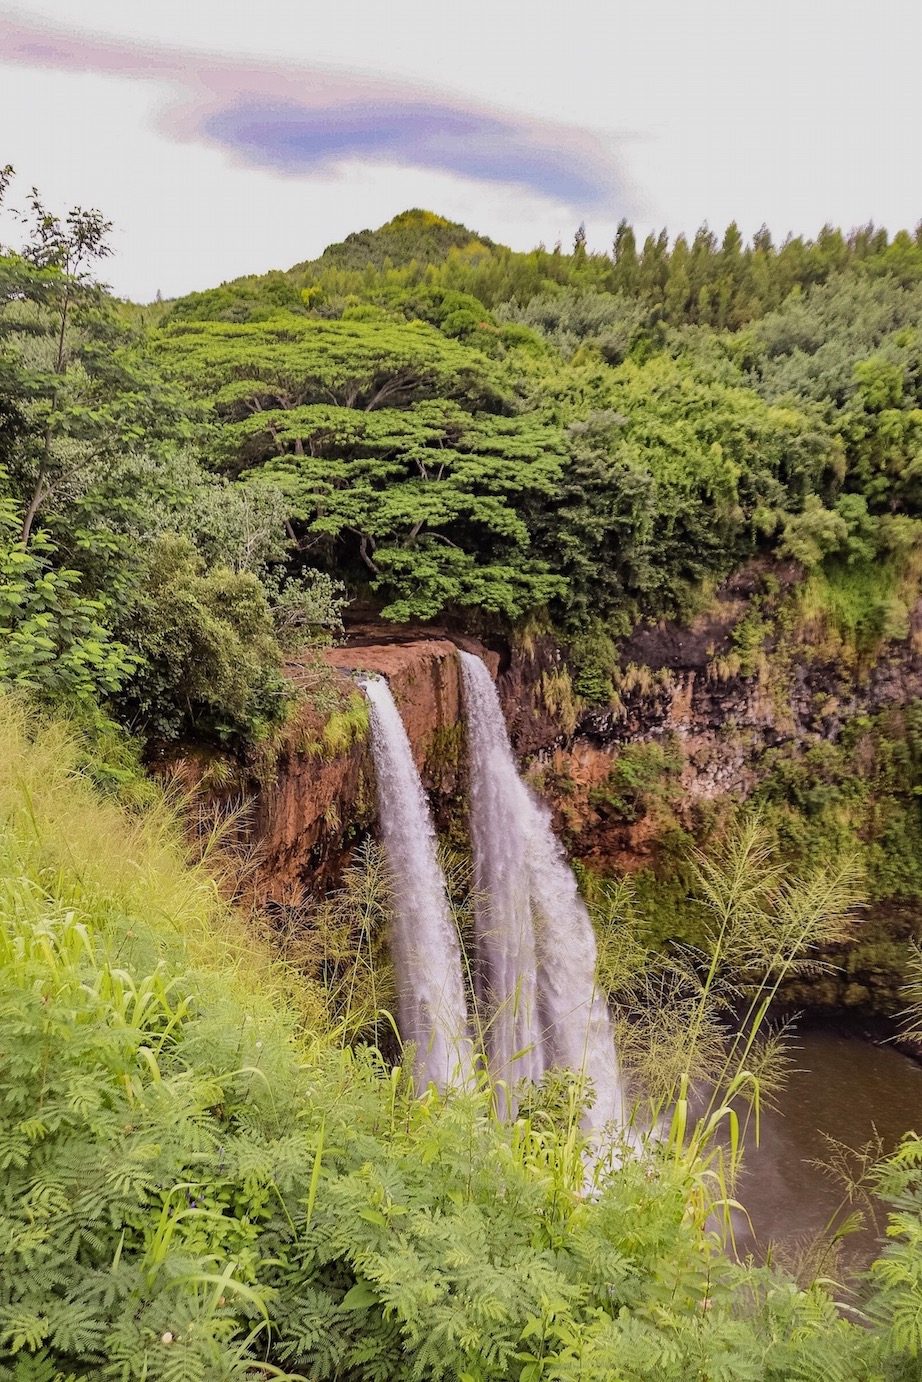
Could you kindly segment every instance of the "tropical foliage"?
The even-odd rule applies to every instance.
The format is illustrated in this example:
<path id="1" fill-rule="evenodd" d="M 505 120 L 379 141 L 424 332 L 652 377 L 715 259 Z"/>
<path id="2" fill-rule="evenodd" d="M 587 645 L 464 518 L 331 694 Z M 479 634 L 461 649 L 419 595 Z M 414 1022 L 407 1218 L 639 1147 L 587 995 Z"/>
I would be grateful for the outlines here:
<path id="1" fill-rule="evenodd" d="M 792 560 L 821 575 L 885 564 L 898 585 L 920 545 L 922 414 L 919 239 L 870 229 L 774 244 L 764 230 L 746 245 L 732 225 L 721 240 L 704 228 L 691 243 L 659 234 L 638 247 L 629 226 L 618 226 L 611 254 L 588 254 L 581 234 L 572 249 L 517 254 L 427 212 L 407 212 L 379 231 L 359 233 L 312 262 L 143 311 L 113 301 L 96 279 L 109 248 L 109 225 L 98 212 L 78 209 L 59 219 L 33 194 L 24 215 L 25 245 L 0 263 L 0 445 L 8 541 L 43 554 L 5 559 L 18 570 L 18 642 L 31 638 L 29 589 L 39 573 L 91 607 L 98 669 L 87 674 L 115 711 L 154 739 L 189 734 L 243 743 L 266 734 L 286 711 L 269 672 L 279 653 L 268 649 L 266 613 L 237 628 L 236 676 L 250 681 L 216 697 L 182 694 L 190 647 L 216 646 L 202 598 L 185 604 L 185 632 L 174 649 L 149 640 L 173 624 L 178 605 L 162 591 L 160 538 L 188 538 L 204 564 L 198 576 L 215 587 L 250 572 L 270 609 L 302 592 L 314 613 L 276 621 L 326 634 L 337 626 L 338 583 L 392 620 L 448 618 L 506 630 L 526 620 L 552 622 L 569 640 L 617 638 L 639 618 L 685 617 L 741 562 L 753 557 Z M 906 634 L 904 593 L 864 621 L 890 639 Z M 28 680 L 21 650 L 7 680 Z M 62 618 L 57 649 L 89 632 L 71 634 Z"/>
<path id="2" fill-rule="evenodd" d="M 883 1188 L 899 1203 L 892 1249 L 874 1271 L 873 1330 L 848 1322 L 822 1283 L 802 1290 L 766 1268 L 735 1265 L 724 1255 L 710 1218 L 719 1183 L 697 1157 L 709 1137 L 700 1123 L 689 1141 L 679 1120 L 667 1144 L 626 1156 L 620 1168 L 596 1167 L 597 1188 L 586 1195 L 584 1148 L 565 1092 L 508 1126 L 494 1120 L 487 1089 L 447 1097 L 421 1096 L 399 1064 L 390 1070 L 373 1048 L 343 1049 L 329 1032 L 325 988 L 320 980 L 293 988 L 262 944 L 218 901 L 210 874 L 184 862 L 176 826 L 159 798 L 138 813 L 101 799 L 79 768 L 76 744 L 60 726 L 25 717 L 7 697 L 0 705 L 2 1055 L 0 1059 L 0 1374 L 5 1378 L 87 1376 L 177 1379 L 265 1375 L 367 1379 L 625 1378 L 809 1378 L 910 1377 L 918 1358 L 916 1153 L 909 1142 Z M 710 869 L 716 938 L 729 962 L 749 966 L 753 952 L 741 923 L 769 898 L 751 836 L 733 870 Z M 812 911 L 829 915 L 829 896 L 820 889 L 765 923 L 785 947 Z M 745 882 L 740 863 L 753 866 L 757 882 Z"/>
<path id="3" fill-rule="evenodd" d="M 922 568 L 922 350 L 918 325 L 922 238 L 865 228 L 773 244 L 768 233 L 636 238 L 622 222 L 609 255 L 542 247 L 522 255 L 424 211 L 330 247 L 318 260 L 144 309 L 115 301 L 98 279 L 111 227 L 95 209 L 54 215 L 33 191 L 20 215 L 25 243 L 0 255 L 0 1382 L 62 1382 L 99 1377 L 174 1382 L 253 1376 L 382 1382 L 616 1379 L 905 1382 L 922 1375 L 920 1148 L 913 1136 L 877 1175 L 893 1209 L 890 1244 L 856 1294 L 735 1260 L 729 1216 L 744 1127 L 757 1121 L 776 1068 L 765 1014 L 784 984 L 822 971 L 821 953 L 849 938 L 855 879 L 837 860 L 857 838 L 873 894 L 919 894 L 919 710 L 849 726 L 837 745 L 779 746 L 759 790 L 762 818 L 715 830 L 710 852 L 676 868 L 667 926 L 648 914 L 649 880 L 595 886 L 601 983 L 622 1012 L 621 1046 L 636 1100 L 635 1123 L 602 1154 L 583 1139 L 576 1086 L 557 1073 L 500 1124 L 487 1080 L 443 1097 L 415 1088 L 388 1011 L 394 987 L 381 944 L 390 904 L 387 871 L 371 847 L 323 904 L 243 917 L 221 899 L 240 882 L 220 837 L 197 831 L 204 860 L 190 861 L 178 818 L 138 763 L 178 744 L 250 755 L 281 728 L 298 694 L 282 667 L 291 649 L 304 667 L 337 632 L 347 599 L 393 621 L 441 619 L 527 642 L 537 627 L 557 632 L 571 659 L 543 683 L 572 728 L 588 701 L 614 716 L 644 672 L 620 665 L 617 643 L 639 620 L 690 619 L 741 562 L 760 574 L 718 676 L 756 678 L 808 631 L 815 655 L 862 674 L 886 644 L 908 639 Z M 593 793 L 594 806 L 629 819 L 669 811 L 682 756 L 667 742 L 627 750 Z M 324 759 L 365 731 L 365 707 L 342 704 L 303 751 Z M 322 702 L 319 666 L 299 681 Z M 675 935 L 683 904 L 695 926 Z"/>

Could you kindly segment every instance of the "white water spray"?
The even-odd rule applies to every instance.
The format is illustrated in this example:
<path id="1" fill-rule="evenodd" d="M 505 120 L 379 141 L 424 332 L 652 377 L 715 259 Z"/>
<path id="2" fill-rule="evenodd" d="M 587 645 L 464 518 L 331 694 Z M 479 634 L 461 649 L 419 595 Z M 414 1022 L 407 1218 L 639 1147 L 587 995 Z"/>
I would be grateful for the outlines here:
<path id="1" fill-rule="evenodd" d="M 566 1067 L 591 1081 L 596 1099 L 586 1121 L 593 1130 L 624 1121 L 625 1109 L 619 1066 L 608 1006 L 596 983 L 596 947 L 591 922 L 562 848 L 553 831 L 550 813 L 529 791 L 518 772 L 496 688 L 483 661 L 461 651 L 468 731 L 471 784 L 471 828 L 478 907 L 476 919 L 478 944 L 477 997 L 486 1015 L 485 1042 L 493 1078 L 510 1084 L 524 1077 L 534 1080 L 551 1067 Z"/>
<path id="2" fill-rule="evenodd" d="M 395 913 L 391 933 L 391 947 L 397 984 L 399 1030 L 404 1041 L 416 1043 L 418 1078 L 424 1085 L 433 1082 L 439 1090 L 468 1083 L 472 1074 L 472 1054 L 459 944 L 437 856 L 436 838 L 425 793 L 413 759 L 409 739 L 390 690 L 385 680 L 367 680 L 361 684 L 370 704 L 372 748 L 378 786 L 380 829 L 394 888 Z"/>

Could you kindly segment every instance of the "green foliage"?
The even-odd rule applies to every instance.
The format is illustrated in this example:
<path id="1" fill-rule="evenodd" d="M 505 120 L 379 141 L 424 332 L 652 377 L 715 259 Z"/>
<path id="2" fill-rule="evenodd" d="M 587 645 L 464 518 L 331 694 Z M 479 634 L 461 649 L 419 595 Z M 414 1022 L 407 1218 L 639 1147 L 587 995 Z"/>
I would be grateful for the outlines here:
<path id="1" fill-rule="evenodd" d="M 614 694 L 612 673 L 617 664 L 617 652 L 615 643 L 602 621 L 595 620 L 588 627 L 575 635 L 568 644 L 568 659 L 575 672 L 574 687 L 577 694 L 591 705 L 607 705 L 612 701 Z"/>
<path id="2" fill-rule="evenodd" d="M 752 677 L 766 669 L 765 641 L 771 632 L 771 624 L 763 617 L 759 600 L 753 600 L 745 615 L 733 629 L 731 635 L 731 642 L 738 664 L 739 674 L 745 677 Z"/>
<path id="3" fill-rule="evenodd" d="M 320 899 L 285 908 L 274 920 L 272 939 L 283 958 L 322 1005 L 325 1029 L 330 1039 L 355 1044 L 365 1041 L 398 1054 L 394 1014 L 398 1000 L 387 939 L 393 913 L 392 882 L 382 847 L 369 838 L 359 846 L 344 873 L 341 887 Z M 362 733 L 355 704 L 346 711 L 353 718 L 347 727 L 342 720 L 338 732 L 344 748 Z"/>
<path id="4" fill-rule="evenodd" d="M 627 357 L 638 338 L 647 318 L 643 307 L 619 295 L 595 290 L 568 289 L 534 297 L 524 305 L 502 304 L 495 310 L 498 321 L 516 323 L 534 330 L 547 339 L 566 361 L 580 351 L 586 356 L 596 352 L 609 364 L 617 365 Z"/>
<path id="5" fill-rule="evenodd" d="M 491 248 L 492 242 L 475 234 L 459 223 L 451 222 L 429 211 L 414 209 L 401 213 L 376 231 L 353 232 L 343 243 L 330 245 L 318 260 L 296 267 L 291 273 L 319 274 L 329 268 L 350 270 L 365 269 L 371 266 L 378 269 L 415 261 L 429 264 L 443 261 L 453 249 Z"/>
<path id="6" fill-rule="evenodd" d="M 108 226 L 99 213 L 76 208 L 61 220 L 31 194 L 28 240 L 22 254 L 0 252 L 0 679 L 49 700 L 80 702 L 85 710 L 100 700 L 137 730 L 163 738 L 190 733 L 245 745 L 282 717 L 288 700 L 279 677 L 280 644 L 329 642 L 340 631 L 341 587 L 325 573 L 312 572 L 299 561 L 286 570 L 288 508 L 283 494 L 267 482 L 241 486 L 205 471 L 190 442 L 200 429 L 201 411 L 183 391 L 166 382 L 138 322 L 111 300 L 93 279 L 93 263 L 106 255 Z M 193 543 L 203 561 L 177 560 L 177 534 Z"/>
<path id="7" fill-rule="evenodd" d="M 262 1319 L 262 1306 L 252 1287 L 257 1196 L 240 1199 L 237 1116 L 252 1128 L 274 1115 L 265 1082 L 282 1075 L 289 1024 L 267 965 L 263 993 L 253 986 L 258 946 L 222 911 L 211 877 L 184 867 L 177 826 L 156 798 L 140 816 L 101 803 L 76 770 L 77 746 L 60 727 L 27 720 L 5 699 L 0 714 L 0 858 L 2 999 L 0 1003 L 0 1139 L 4 1168 L 0 1205 L 0 1357 L 11 1372 L 17 1359 L 50 1360 L 55 1372 L 92 1371 L 114 1362 L 125 1376 L 206 1375 L 215 1366 L 234 1376 L 245 1367 L 234 1344 Z M 226 1176 L 218 1169 L 220 1130 L 227 1134 Z M 206 1187 L 201 1174 L 203 1154 L 218 1172 Z"/>
<path id="8" fill-rule="evenodd" d="M 899 1382 L 910 1382 L 919 1376 L 922 1356 L 922 1137 L 909 1135 L 892 1159 L 879 1169 L 877 1192 L 891 1207 L 893 1212 L 888 1231 L 890 1242 L 881 1259 L 874 1264 L 871 1274 L 875 1289 L 867 1310 L 876 1327 L 875 1360 L 883 1377 Z"/>
<path id="9" fill-rule="evenodd" d="M 850 915 L 860 898 L 855 866 L 847 860 L 800 873 L 778 859 L 770 830 L 757 815 L 739 815 L 706 851 L 692 852 L 688 883 L 700 921 L 695 942 L 667 952 L 660 948 L 655 926 L 633 879 L 590 887 L 590 903 L 599 943 L 598 981 L 614 1005 L 620 1058 L 634 1085 L 652 1105 L 652 1121 L 671 1120 L 668 1136 L 674 1155 L 704 1161 L 721 1187 L 720 1211 L 727 1216 L 750 1117 L 757 1137 L 760 1107 L 777 1090 L 785 1069 L 783 1043 L 766 1022 L 772 1003 L 793 976 L 822 973 L 824 951 L 850 933 Z"/>
<path id="10" fill-rule="evenodd" d="M 594 620 L 616 637 L 639 617 L 689 616 L 706 587 L 776 539 L 779 553 L 813 567 L 890 552 L 880 520 L 916 519 L 919 427 L 916 242 L 867 228 L 774 245 L 764 229 L 747 246 L 733 224 L 720 240 L 704 227 L 691 242 L 652 234 L 640 249 L 629 226 L 619 227 L 613 256 L 588 254 L 579 234 L 572 254 L 541 249 L 518 255 L 440 217 L 417 210 L 350 238 L 307 265 L 230 284 L 176 303 L 142 350 L 75 348 L 74 369 L 98 372 L 96 433 L 116 436 L 117 393 L 98 361 L 116 359 L 134 397 L 156 400 L 144 436 L 198 432 L 213 465 L 246 484 L 212 484 L 167 479 L 160 526 L 190 535 L 208 562 L 264 573 L 259 564 L 285 562 L 295 575 L 305 557 L 398 620 L 456 614 L 517 622 L 547 607 L 572 638 Z M 112 463 L 87 475 L 84 508 L 120 507 L 117 495 L 101 496 Z M 906 625 L 902 608 L 892 605 L 876 622 L 892 633 Z M 19 437 L 22 411 L 11 397 L 5 430 Z M 592 698 L 604 699 L 605 675 L 590 677 Z M 169 399 L 190 395 L 183 421 Z M 36 282 L 29 291 L 37 302 L 53 290 Z M 98 519 L 81 526 L 100 540 Z"/>
<path id="11" fill-rule="evenodd" d="M 331 759 L 349 750 L 353 744 L 363 742 L 367 737 L 369 724 L 368 703 L 362 692 L 353 692 L 344 706 L 333 711 L 324 722 L 318 738 L 307 744 L 306 751 L 326 759 Z"/>
<path id="12" fill-rule="evenodd" d="M 377 231 L 362 232 L 285 274 L 244 280 L 175 305 L 159 353 L 228 426 L 214 434 L 214 454 L 229 472 L 315 447 L 311 462 L 329 454 L 316 432 L 304 437 L 304 408 L 409 410 L 448 399 L 464 411 L 517 412 L 566 429 L 564 465 L 549 487 L 504 496 L 531 539 L 502 557 L 503 575 L 494 583 L 466 575 L 496 561 L 493 533 L 475 525 L 460 533 L 432 529 L 425 505 L 413 503 L 407 531 L 423 520 L 423 549 L 397 553 L 390 570 L 373 570 L 375 533 L 347 531 L 351 500 L 334 539 L 298 530 L 306 551 L 319 548 L 328 571 L 377 593 L 393 618 L 426 617 L 483 600 L 489 610 L 514 621 L 550 602 L 555 619 L 573 636 L 592 618 L 610 621 L 616 633 L 639 616 L 689 615 L 701 589 L 777 538 L 779 554 L 815 568 L 827 561 L 871 559 L 888 545 L 876 519 L 913 518 L 919 509 L 919 240 L 863 226 L 848 235 L 826 226 L 813 241 L 792 237 L 777 247 L 764 227 L 747 245 L 733 223 L 720 238 L 703 226 L 691 241 L 652 233 L 641 248 L 628 224 L 618 227 L 612 256 L 589 254 L 579 233 L 572 254 L 542 249 L 517 255 L 431 213 L 412 210 Z M 383 511 L 404 477 L 378 470 L 375 487 Z M 558 584 L 532 580 L 535 549 Z M 906 619 L 895 606 L 881 617 L 888 630 L 901 628 Z M 330 420 L 338 438 L 351 425 Z"/>
<path id="13" fill-rule="evenodd" d="M 137 667 L 127 646 L 115 639 L 106 623 L 107 610 L 101 601 L 86 598 L 79 591 L 79 572 L 54 566 L 57 548 L 44 532 L 36 533 L 28 550 L 19 538 L 21 522 L 13 504 L 0 496 L 0 683 L 30 693 L 46 701 L 74 701 L 89 704 L 118 692 Z"/>
<path id="14" fill-rule="evenodd" d="M 624 745 L 618 753 L 605 783 L 590 794 L 590 804 L 629 822 L 640 820 L 659 807 L 667 807 L 677 790 L 677 780 L 684 764 L 684 755 L 679 744 L 670 738 L 662 742 L 652 740 Z"/>
<path id="15" fill-rule="evenodd" d="M 798 862 L 815 862 L 835 854 L 856 854 L 861 858 L 871 900 L 915 899 L 922 895 L 922 812 L 919 789 L 922 784 L 922 707 L 916 701 L 871 718 L 858 718 L 846 724 L 839 743 L 792 744 L 767 752 L 764 777 L 756 793 L 787 855 Z"/>
<path id="16" fill-rule="evenodd" d="M 884 643 L 905 638 L 909 635 L 909 611 L 905 596 L 915 599 L 915 580 L 905 581 L 906 567 L 902 562 L 859 560 L 852 563 L 832 561 L 811 573 L 798 592 L 796 608 L 799 627 L 810 636 L 815 649 L 814 655 L 838 659 L 847 667 L 854 664 L 856 657 L 872 658 Z"/>
<path id="17" fill-rule="evenodd" d="M 183 736 L 258 739 L 283 718 L 288 692 L 278 670 L 280 661 L 272 615 L 262 587 L 254 574 L 217 567 L 207 570 L 186 539 L 165 536 L 151 545 L 138 589 L 121 627 L 122 638 L 137 659 L 137 670 L 122 700 L 147 734 L 163 740 Z"/>
<path id="18" fill-rule="evenodd" d="M 836 1322 L 820 1290 L 800 1297 L 770 1274 L 731 1266 L 707 1232 L 695 1174 L 684 1160 L 632 1157 L 589 1196 L 575 1128 L 537 1115 L 503 1128 L 489 1114 L 489 1092 L 421 1099 L 399 1067 L 390 1072 L 372 1050 L 350 1052 L 296 1037 L 288 1005 L 255 938 L 225 913 L 203 871 L 183 867 L 172 822 L 159 806 L 132 818 L 98 802 L 73 768 L 73 748 L 59 728 L 26 722 L 5 705 L 0 725 L 1 888 L 0 1139 L 5 1170 L 0 1199 L 0 1365 L 17 1378 L 34 1368 L 79 1375 L 114 1367 L 123 1378 L 241 1377 L 256 1366 L 324 1378 L 511 1377 L 605 1375 L 683 1377 L 694 1364 L 710 1376 L 790 1377 L 824 1343 L 836 1367 L 864 1347 L 861 1332 Z"/>
<path id="19" fill-rule="evenodd" d="M 803 511 L 792 516 L 785 522 L 778 550 L 782 557 L 788 556 L 809 568 L 817 566 L 830 554 L 840 552 L 849 536 L 845 519 L 837 512 L 824 508 L 818 494 L 807 497 Z"/>
<path id="20" fill-rule="evenodd" d="M 659 354 L 642 365 L 629 361 L 614 371 L 595 366 L 559 373 L 543 384 L 557 399 L 557 410 L 578 418 L 569 424 L 571 460 L 563 479 L 561 499 L 553 514 L 539 515 L 541 544 L 569 581 L 562 606 L 569 620 L 623 614 L 676 615 L 688 609 L 703 580 L 727 574 L 759 541 L 758 517 L 767 510 L 784 509 L 818 481 L 826 445 L 806 418 L 791 409 L 767 408 L 750 390 L 703 375 L 691 360 L 675 361 Z"/>
<path id="21" fill-rule="evenodd" d="M 562 585 L 530 551 L 529 529 L 517 509 L 551 495 L 562 465 L 560 433 L 532 418 L 511 419 L 469 414 L 446 401 L 370 413 L 319 405 L 259 414 L 234 428 L 234 442 L 247 459 L 265 459 L 261 473 L 287 492 L 294 521 L 301 526 L 303 545 L 334 563 L 364 564 L 372 588 L 392 597 L 383 612 L 392 619 L 431 618 L 447 606 L 474 607 L 516 616 L 534 604 L 544 603 Z"/>
<path id="22" fill-rule="evenodd" d="M 843 406 L 852 395 L 859 380 L 855 367 L 868 358 L 879 354 L 896 365 L 909 359 L 922 299 L 918 282 L 911 290 L 891 278 L 852 274 L 839 276 L 808 293 L 792 295 L 782 309 L 765 317 L 751 332 L 754 346 L 753 371 L 758 389 L 771 399 L 792 396 Z"/>
<path id="23" fill-rule="evenodd" d="M 415 400 L 443 396 L 479 403 L 498 403 L 498 391 L 487 362 L 481 356 L 470 354 L 426 324 L 370 321 L 319 321 L 288 315 L 266 322 L 240 325 L 208 322 L 177 325 L 162 337 L 159 348 L 166 367 L 180 376 L 197 396 L 209 398 L 220 416 L 234 422 L 263 410 L 295 408 L 320 401 L 348 408 L 374 409 L 404 405 Z"/>
<path id="24" fill-rule="evenodd" d="M 303 655 L 306 648 L 333 644 L 343 631 L 342 616 L 344 604 L 343 585 L 324 572 L 307 569 L 293 575 L 284 574 L 278 578 L 273 571 L 263 577 L 263 585 L 270 603 L 275 631 L 280 648 L 284 651 L 300 651 Z"/>
<path id="25" fill-rule="evenodd" d="M 185 321 L 219 321 L 237 323 L 268 320 L 284 311 L 297 313 L 305 310 L 302 297 L 286 275 L 276 272 L 265 275 L 245 277 L 215 288 L 191 294 L 171 304 L 170 319 Z"/>
<path id="26" fill-rule="evenodd" d="M 813 975 L 790 976 L 783 991 L 786 1004 L 839 1011 L 849 1007 L 893 1019 L 906 1008 L 914 973 L 914 956 L 921 939 L 917 905 L 922 892 L 922 767 L 919 708 L 915 701 L 874 715 L 843 720 L 836 698 L 825 707 L 817 703 L 815 725 L 824 732 L 800 737 L 762 751 L 756 764 L 758 779 L 750 798 L 781 862 L 799 876 L 837 860 L 851 861 L 860 875 L 867 905 L 847 942 L 832 946 L 823 957 L 828 968 Z M 674 775 L 656 772 L 656 763 L 644 745 L 631 745 L 638 762 L 627 761 L 627 785 L 615 769 L 612 780 L 594 793 L 594 809 L 605 819 L 645 819 L 645 835 L 655 843 L 655 865 L 631 877 L 631 902 L 642 921 L 646 947 L 672 957 L 703 944 L 706 918 L 695 895 L 690 836 L 678 828 L 677 815 L 706 853 L 720 840 L 728 802 L 706 811 L 678 811 L 680 800 Z M 600 884 L 589 877 L 589 896 Z"/>

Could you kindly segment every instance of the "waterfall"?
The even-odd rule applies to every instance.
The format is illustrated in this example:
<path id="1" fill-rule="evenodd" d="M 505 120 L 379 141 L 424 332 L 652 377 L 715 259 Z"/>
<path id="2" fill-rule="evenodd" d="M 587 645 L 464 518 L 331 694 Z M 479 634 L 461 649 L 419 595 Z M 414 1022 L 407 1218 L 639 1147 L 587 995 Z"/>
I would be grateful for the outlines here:
<path id="1" fill-rule="evenodd" d="M 423 1084 L 434 1083 L 439 1090 L 469 1082 L 472 1071 L 472 1054 L 459 944 L 436 851 L 436 838 L 425 793 L 412 756 L 409 740 L 387 682 L 368 679 L 361 684 L 370 704 L 372 745 L 379 800 L 380 830 L 393 885 L 395 906 L 390 939 L 397 986 L 398 1024 L 403 1041 L 416 1044 L 416 1075 Z"/>
<path id="2" fill-rule="evenodd" d="M 512 1084 L 523 1076 L 534 1080 L 551 1067 L 567 1067 L 591 1081 L 596 1099 L 586 1121 L 594 1130 L 625 1119 L 619 1066 L 607 1002 L 596 986 L 596 947 L 591 922 L 562 848 L 553 831 L 550 813 L 531 793 L 518 773 L 496 687 L 480 658 L 461 652 L 468 732 L 471 785 L 471 830 L 474 858 L 478 957 L 474 983 L 484 1023 L 487 1054 L 493 1078 Z"/>

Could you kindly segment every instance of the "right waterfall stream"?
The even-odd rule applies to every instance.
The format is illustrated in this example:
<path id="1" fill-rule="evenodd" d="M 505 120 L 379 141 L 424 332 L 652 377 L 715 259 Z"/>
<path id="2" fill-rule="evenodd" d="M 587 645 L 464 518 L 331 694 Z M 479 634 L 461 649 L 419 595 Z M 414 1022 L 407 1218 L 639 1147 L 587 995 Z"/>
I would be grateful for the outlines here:
<path id="1" fill-rule="evenodd" d="M 476 897 L 476 938 L 475 993 L 488 1061 L 502 1112 L 513 1112 L 507 1090 L 523 1077 L 535 1081 L 553 1067 L 567 1068 L 591 1083 L 595 1097 L 585 1125 L 598 1130 L 613 1122 L 623 1128 L 626 1108 L 608 1003 L 596 983 L 596 946 L 591 921 L 562 847 L 554 833 L 549 810 L 533 796 L 518 772 L 498 694 L 490 673 L 480 658 L 460 651 L 469 746 L 470 782 L 470 817 Z"/>

